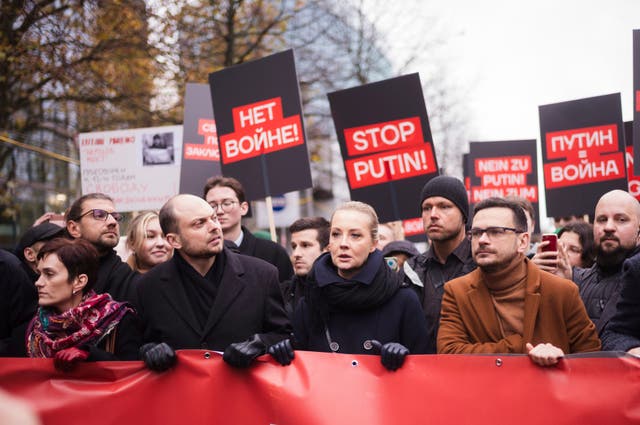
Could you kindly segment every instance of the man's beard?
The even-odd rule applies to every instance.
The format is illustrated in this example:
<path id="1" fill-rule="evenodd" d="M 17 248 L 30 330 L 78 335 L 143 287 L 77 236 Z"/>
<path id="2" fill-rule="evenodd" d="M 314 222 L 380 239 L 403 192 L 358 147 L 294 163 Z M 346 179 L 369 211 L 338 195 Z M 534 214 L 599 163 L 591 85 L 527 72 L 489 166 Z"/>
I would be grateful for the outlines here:
<path id="1" fill-rule="evenodd" d="M 629 254 L 635 249 L 633 248 L 626 248 L 622 246 L 618 246 L 614 251 L 604 252 L 599 244 L 597 250 L 596 263 L 602 268 L 609 268 L 620 267 Z"/>

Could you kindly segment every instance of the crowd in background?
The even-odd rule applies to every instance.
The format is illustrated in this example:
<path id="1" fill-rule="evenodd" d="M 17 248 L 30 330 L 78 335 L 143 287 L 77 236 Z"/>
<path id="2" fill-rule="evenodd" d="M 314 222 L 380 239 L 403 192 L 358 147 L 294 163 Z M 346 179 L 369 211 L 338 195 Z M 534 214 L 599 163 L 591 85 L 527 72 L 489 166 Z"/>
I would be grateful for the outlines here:
<path id="1" fill-rule="evenodd" d="M 559 223 L 554 237 L 535 238 L 535 210 L 525 198 L 486 198 L 470 211 L 467 191 L 458 179 L 442 175 L 427 182 L 415 199 L 422 213 L 427 250 L 421 254 L 403 235 L 401 223 L 379 223 L 375 209 L 357 200 L 340 205 L 329 218 L 303 217 L 290 224 L 290 253 L 277 243 L 254 236 L 241 222 L 249 208 L 240 181 L 219 175 L 206 181 L 202 196 L 178 195 L 167 201 L 159 211 L 136 214 L 125 233 L 128 258 L 122 259 L 114 251 L 120 240 L 122 214 L 109 196 L 98 193 L 87 194 L 72 202 L 60 227 L 45 216 L 22 235 L 14 254 L 0 250 L 1 302 L 0 355 L 54 358 L 55 367 L 68 371 L 81 361 L 142 359 L 150 369 L 160 372 L 170 369 L 177 361 L 175 350 L 192 348 L 222 351 L 224 361 L 234 367 L 248 367 L 256 357 L 267 353 L 283 366 L 295 361 L 295 350 L 379 355 L 383 366 L 392 371 L 402 366 L 408 354 L 487 353 L 524 353 L 540 366 L 555 366 L 565 354 L 605 350 L 640 352 L 640 289 L 636 281 L 640 270 L 640 204 L 627 192 L 616 190 L 603 194 L 594 209 L 592 225 L 581 218 Z"/>

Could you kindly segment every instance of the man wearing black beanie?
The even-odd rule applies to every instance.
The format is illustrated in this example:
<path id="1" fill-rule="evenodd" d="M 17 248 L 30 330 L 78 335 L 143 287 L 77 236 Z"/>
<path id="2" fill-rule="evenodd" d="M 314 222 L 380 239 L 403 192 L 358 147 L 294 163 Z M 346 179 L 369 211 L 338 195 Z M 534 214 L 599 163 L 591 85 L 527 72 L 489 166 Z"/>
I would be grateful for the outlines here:
<path id="1" fill-rule="evenodd" d="M 421 192 L 420 199 L 421 214 L 425 232 L 431 242 L 430 248 L 424 253 L 406 261 L 403 268 L 405 282 L 411 285 L 417 292 L 423 306 L 429 329 L 428 353 L 436 353 L 436 341 L 439 324 L 441 304 L 444 290 L 444 283 L 454 278 L 464 275 L 477 268 L 471 254 L 471 245 L 466 236 L 466 225 L 469 213 L 469 203 L 466 189 L 460 180 L 449 176 L 437 176 L 426 183 Z"/>

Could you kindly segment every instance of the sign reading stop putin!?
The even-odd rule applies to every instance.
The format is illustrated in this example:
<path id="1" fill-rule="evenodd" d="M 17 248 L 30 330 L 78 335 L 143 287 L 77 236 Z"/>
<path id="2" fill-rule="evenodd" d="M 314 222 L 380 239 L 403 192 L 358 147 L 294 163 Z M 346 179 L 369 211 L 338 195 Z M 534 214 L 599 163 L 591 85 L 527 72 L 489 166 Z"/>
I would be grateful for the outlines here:
<path id="1" fill-rule="evenodd" d="M 264 58 L 230 67 L 209 75 L 212 99 L 219 141 L 221 166 L 223 175 L 236 178 L 243 184 L 247 200 L 254 200 L 311 187 L 311 177 L 293 51 L 287 50 Z"/>
<path id="2" fill-rule="evenodd" d="M 382 222 L 411 219 L 418 215 L 419 194 L 424 184 L 438 173 L 437 162 L 434 153 L 426 108 L 418 75 L 417 73 L 328 94 L 352 199 L 369 203 L 376 209 Z"/>
<path id="3" fill-rule="evenodd" d="M 627 190 L 620 93 L 541 106 L 539 108 L 544 176 L 548 215 L 555 217 L 593 213 L 597 201 L 602 194 L 614 189 Z"/>

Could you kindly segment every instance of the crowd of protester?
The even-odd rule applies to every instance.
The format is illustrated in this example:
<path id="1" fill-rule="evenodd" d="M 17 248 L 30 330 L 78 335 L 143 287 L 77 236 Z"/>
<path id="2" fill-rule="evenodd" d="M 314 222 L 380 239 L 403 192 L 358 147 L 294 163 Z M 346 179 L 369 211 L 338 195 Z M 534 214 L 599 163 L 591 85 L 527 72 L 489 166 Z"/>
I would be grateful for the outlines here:
<path id="1" fill-rule="evenodd" d="M 595 207 L 593 225 L 578 219 L 563 223 L 557 230 L 558 247 L 549 251 L 549 241 L 534 242 L 535 214 L 530 202 L 520 198 L 490 198 L 480 202 L 470 211 L 466 188 L 456 177 L 440 176 L 429 180 L 416 196 L 429 246 L 422 254 L 405 238 L 398 223 L 379 223 L 375 209 L 356 200 L 339 206 L 329 218 L 303 217 L 290 225 L 290 256 L 281 245 L 254 236 L 241 222 L 249 209 L 241 182 L 229 177 L 211 177 L 204 186 L 203 197 L 182 194 L 169 199 L 158 212 L 138 213 L 126 231 L 129 256 L 124 262 L 114 251 L 120 239 L 122 214 L 109 196 L 99 193 L 87 194 L 74 201 L 65 214 L 63 227 L 43 219 L 23 234 L 13 254 L 0 250 L 0 356 L 52 357 L 56 367 L 67 372 L 80 361 L 141 359 L 153 371 L 164 372 L 176 364 L 178 349 L 202 349 L 222 351 L 224 361 L 234 367 L 248 367 L 258 355 L 270 354 L 282 366 L 295 362 L 295 350 L 379 355 L 383 366 L 392 371 L 401 367 L 407 355 L 462 353 L 523 353 L 540 366 L 555 366 L 565 354 L 606 350 L 640 354 L 640 203 L 627 192 L 616 190 L 603 194 Z"/>

